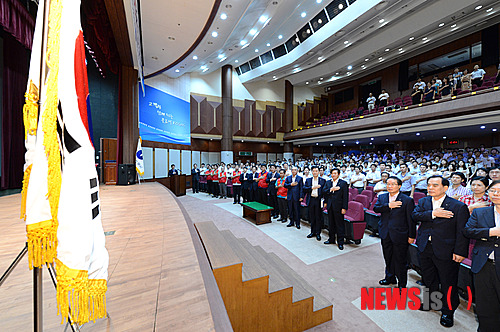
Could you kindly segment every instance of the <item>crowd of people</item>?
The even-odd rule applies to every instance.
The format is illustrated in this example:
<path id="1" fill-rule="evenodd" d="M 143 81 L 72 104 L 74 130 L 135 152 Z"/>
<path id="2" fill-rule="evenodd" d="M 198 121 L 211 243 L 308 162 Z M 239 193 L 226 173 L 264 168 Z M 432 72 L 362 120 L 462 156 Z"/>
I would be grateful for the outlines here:
<path id="1" fill-rule="evenodd" d="M 272 217 L 292 227 L 300 228 L 300 206 L 308 206 L 311 233 L 306 237 L 321 240 L 322 210 L 327 210 L 329 238 L 324 244 L 335 244 L 343 251 L 346 240 L 344 216 L 348 209 L 348 190 L 353 187 L 360 192 L 370 187 L 378 196 L 373 210 L 380 214 L 379 231 L 385 264 L 385 277 L 379 281 L 380 285 L 396 284 L 401 290 L 407 286 L 408 247 L 415 242 L 418 249 L 423 284 L 433 293 L 450 289 L 448 305 L 441 307 L 440 325 L 450 328 L 454 323 L 454 313 L 459 304 L 458 291 L 459 264 L 469 256 L 469 243 L 475 244 L 471 270 L 474 274 L 476 309 L 480 331 L 496 331 L 500 323 L 500 270 L 495 266 L 496 253 L 500 254 L 500 156 L 496 148 L 486 149 L 482 146 L 474 148 L 419 151 L 336 154 L 312 159 L 284 160 L 266 164 L 245 163 L 202 165 L 199 169 L 196 164 L 192 170 L 194 194 L 203 191 L 214 197 L 224 198 L 233 195 L 233 205 L 256 200 L 273 208 Z M 416 190 L 426 194 L 416 205 L 412 198 Z M 430 311 L 424 304 L 419 310 Z"/>
<path id="2" fill-rule="evenodd" d="M 486 72 L 476 64 L 470 73 L 467 68 L 462 71 L 458 67 L 454 69 L 453 73 L 450 73 L 441 78 L 436 74 L 430 81 L 425 82 L 419 77 L 414 85 L 411 94 L 412 103 L 413 105 L 438 99 L 447 99 L 457 95 L 459 91 L 464 91 L 468 92 L 472 90 L 474 86 L 479 87 L 483 86 Z M 377 99 L 371 92 L 366 100 L 367 108 L 370 111 L 377 107 L 386 107 L 390 95 L 383 89 Z M 496 77 L 490 84 L 497 84 L 500 80 L 500 65 L 499 65 Z"/>

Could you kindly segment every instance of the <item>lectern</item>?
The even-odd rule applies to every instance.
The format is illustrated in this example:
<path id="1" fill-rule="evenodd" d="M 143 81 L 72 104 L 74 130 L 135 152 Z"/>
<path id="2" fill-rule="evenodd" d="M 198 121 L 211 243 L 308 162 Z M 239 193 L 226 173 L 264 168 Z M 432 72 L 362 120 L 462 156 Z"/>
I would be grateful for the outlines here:
<path id="1" fill-rule="evenodd" d="M 186 175 L 182 174 L 183 175 L 174 175 L 170 177 L 170 185 L 169 189 L 177 196 L 181 196 L 186 194 Z"/>

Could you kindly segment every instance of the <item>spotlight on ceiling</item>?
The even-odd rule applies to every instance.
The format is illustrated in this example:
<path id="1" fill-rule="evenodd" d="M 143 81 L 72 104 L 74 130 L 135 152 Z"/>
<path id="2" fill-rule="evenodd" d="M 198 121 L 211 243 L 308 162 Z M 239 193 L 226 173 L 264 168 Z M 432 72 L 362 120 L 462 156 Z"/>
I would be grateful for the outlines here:
<path id="1" fill-rule="evenodd" d="M 487 128 L 483 125 L 479 127 L 481 128 L 479 129 L 483 129 Z"/>
<path id="2" fill-rule="evenodd" d="M 307 13 L 306 12 L 302 12 L 301 15 L 302 18 L 306 17 Z"/>
<path id="3" fill-rule="evenodd" d="M 192 58 L 193 60 L 197 60 L 198 58 L 195 54 Z"/>
<path id="4" fill-rule="evenodd" d="M 347 70 L 352 70 L 352 65 L 349 65 L 347 68 Z"/>
<path id="5" fill-rule="evenodd" d="M 281 40 L 283 37 L 282 35 L 279 35 L 278 38 L 279 39 Z"/>
<path id="6" fill-rule="evenodd" d="M 223 13 L 220 15 L 221 20 L 222 19 L 223 20 L 227 19 L 227 14 Z"/>
<path id="7" fill-rule="evenodd" d="M 266 22 L 266 21 L 268 17 L 266 15 L 262 15 L 261 17 L 260 15 L 259 21 L 262 23 Z"/>
<path id="8" fill-rule="evenodd" d="M 215 31 L 213 31 L 211 35 L 212 35 L 212 37 L 216 38 L 218 35 L 219 34 Z"/>
<path id="9" fill-rule="evenodd" d="M 254 35 L 257 33 L 257 29 L 253 28 L 249 31 L 249 34 L 253 36 Z"/>

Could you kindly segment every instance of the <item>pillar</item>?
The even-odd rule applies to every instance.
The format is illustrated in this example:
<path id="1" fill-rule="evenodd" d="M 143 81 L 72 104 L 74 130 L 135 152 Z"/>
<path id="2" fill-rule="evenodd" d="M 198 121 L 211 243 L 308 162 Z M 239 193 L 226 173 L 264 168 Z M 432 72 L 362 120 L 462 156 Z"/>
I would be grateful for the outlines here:
<path id="1" fill-rule="evenodd" d="M 285 80 L 285 132 L 290 132 L 293 126 L 293 101 L 294 100 L 293 93 L 293 86 L 289 80 Z M 283 156 L 286 160 L 293 159 L 293 143 L 288 143 L 284 142 L 284 152 Z"/>
<path id="2" fill-rule="evenodd" d="M 221 161 L 225 163 L 231 163 L 234 161 L 233 154 L 233 118 L 232 87 L 232 71 L 233 69 L 231 65 L 224 65 L 221 70 L 222 104 L 222 110 L 223 114 L 222 119 L 222 129 L 221 152 Z"/>

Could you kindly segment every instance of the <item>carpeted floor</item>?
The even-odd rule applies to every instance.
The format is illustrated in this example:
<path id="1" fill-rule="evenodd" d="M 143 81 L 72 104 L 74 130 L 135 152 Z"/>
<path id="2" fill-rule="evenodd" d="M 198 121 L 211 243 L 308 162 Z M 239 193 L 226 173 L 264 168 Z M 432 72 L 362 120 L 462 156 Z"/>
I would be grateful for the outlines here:
<path id="1" fill-rule="evenodd" d="M 311 231 L 307 223 L 303 223 L 301 229 L 287 228 L 284 224 L 275 222 L 258 226 L 241 217 L 242 207 L 233 204 L 231 199 L 213 199 L 204 193 L 193 194 L 189 190 L 187 195 L 179 198 L 179 202 L 186 208 L 193 222 L 213 221 L 220 230 L 229 230 L 237 237 L 244 237 L 254 245 L 260 245 L 264 250 L 275 253 L 292 268 L 334 304 L 334 317 L 332 321 L 313 328 L 308 331 L 327 331 L 359 329 L 363 331 L 433 331 L 448 330 L 439 324 L 440 313 L 436 312 L 421 312 L 409 310 L 399 311 L 361 311 L 360 306 L 361 287 L 378 287 L 378 281 L 384 277 L 384 265 L 379 238 L 371 238 L 366 234 L 360 245 L 346 245 L 345 251 L 339 251 L 336 245 L 324 246 L 323 241 L 327 239 L 327 234 L 323 233 L 321 242 L 305 237 Z M 455 325 L 452 329 L 459 331 L 477 331 L 477 326 L 473 312 L 467 310 L 464 301 L 455 314 Z M 409 270 L 409 286 L 417 286 L 418 274 Z"/>

